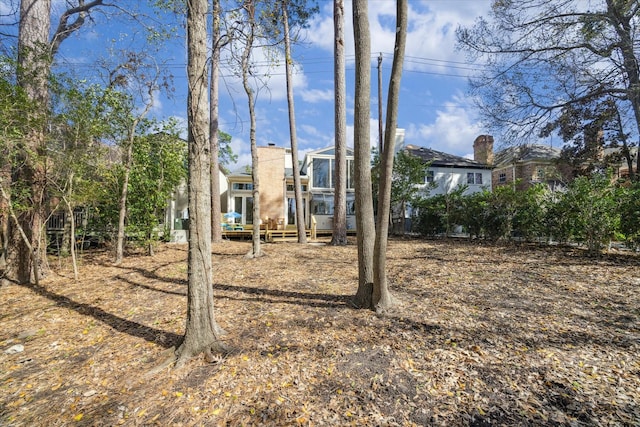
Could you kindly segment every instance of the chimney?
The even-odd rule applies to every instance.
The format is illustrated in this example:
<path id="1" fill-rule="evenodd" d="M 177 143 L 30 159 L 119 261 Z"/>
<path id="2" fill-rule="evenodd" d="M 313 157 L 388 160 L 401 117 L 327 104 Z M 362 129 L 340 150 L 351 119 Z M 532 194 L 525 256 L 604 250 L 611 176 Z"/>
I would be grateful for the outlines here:
<path id="1" fill-rule="evenodd" d="M 479 135 L 475 140 L 473 145 L 474 151 L 474 160 L 477 162 L 489 165 L 493 165 L 493 148 L 494 140 L 493 136 L 489 135 Z"/>

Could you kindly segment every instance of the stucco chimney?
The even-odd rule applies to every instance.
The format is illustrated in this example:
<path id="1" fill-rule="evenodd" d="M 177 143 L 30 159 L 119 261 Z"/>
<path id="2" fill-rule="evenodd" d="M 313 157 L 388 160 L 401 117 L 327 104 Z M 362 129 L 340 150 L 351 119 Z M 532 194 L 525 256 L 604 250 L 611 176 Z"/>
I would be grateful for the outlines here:
<path id="1" fill-rule="evenodd" d="M 489 135 L 479 135 L 475 140 L 473 145 L 474 151 L 474 160 L 480 163 L 483 163 L 489 165 L 493 165 L 493 148 L 494 140 L 493 136 Z"/>

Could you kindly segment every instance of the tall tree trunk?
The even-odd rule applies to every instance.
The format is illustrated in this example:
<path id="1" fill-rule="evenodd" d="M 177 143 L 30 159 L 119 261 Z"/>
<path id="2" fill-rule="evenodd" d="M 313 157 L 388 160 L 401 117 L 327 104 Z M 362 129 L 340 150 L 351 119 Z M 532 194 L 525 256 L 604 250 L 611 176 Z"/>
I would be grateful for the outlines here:
<path id="1" fill-rule="evenodd" d="M 346 87 L 345 64 L 344 29 L 344 0 L 334 0 L 334 94 L 335 110 L 334 114 L 335 132 L 335 171 L 334 198 L 333 231 L 331 245 L 347 245 L 346 199 L 347 172 L 346 147 Z"/>
<path id="2" fill-rule="evenodd" d="M 353 0 L 353 20 L 355 47 L 355 80 L 354 140 L 356 222 L 357 231 L 359 283 L 357 292 L 354 298 L 354 302 L 358 307 L 367 308 L 372 308 L 373 272 L 373 258 L 376 229 L 375 231 L 371 176 L 370 149 L 370 93 L 371 89 L 370 34 L 368 18 L 368 7 L 367 0 Z"/>
<path id="3" fill-rule="evenodd" d="M 219 74 L 221 42 L 220 19 L 221 9 L 220 0 L 213 0 L 212 15 L 213 20 L 212 31 L 212 49 L 209 92 L 210 94 L 210 131 L 209 135 L 211 158 L 211 176 L 210 180 L 211 184 L 211 226 L 212 242 L 216 243 L 222 241 L 221 216 L 222 215 L 221 208 L 219 152 Z"/>
<path id="4" fill-rule="evenodd" d="M 215 317 L 212 282 L 211 227 L 210 209 L 211 205 L 209 135 L 207 85 L 207 21 L 206 16 L 208 0 L 190 0 L 187 5 L 188 64 L 187 68 L 189 89 L 188 96 L 188 105 L 189 181 L 188 185 L 189 211 L 189 241 L 188 264 L 187 320 L 183 341 L 176 351 L 176 364 L 179 368 L 189 359 L 200 353 L 204 353 L 209 358 L 213 352 L 225 350 L 219 338 L 223 332 L 216 322 Z"/>
<path id="5" fill-rule="evenodd" d="M 250 140 L 252 164 L 253 200 L 253 220 L 252 247 L 246 256 L 252 258 L 259 257 L 263 255 L 261 248 L 260 235 L 260 212 L 259 171 L 259 162 L 257 150 L 256 133 L 255 99 L 253 90 L 249 84 L 250 66 L 250 55 L 253 47 L 254 39 L 254 33 L 256 25 L 255 14 L 255 5 L 252 0 L 246 0 L 243 6 L 247 14 L 249 23 L 249 34 L 247 34 L 241 60 L 241 66 L 243 86 L 247 96 L 250 119 Z"/>
<path id="6" fill-rule="evenodd" d="M 48 82 L 51 60 L 48 37 L 50 29 L 51 0 L 22 0 L 20 4 L 20 18 L 18 40 L 18 84 L 23 87 L 28 97 L 41 108 L 34 120 L 36 126 L 25 138 L 25 148 L 21 154 L 23 163 L 12 174 L 13 181 L 26 187 L 30 206 L 25 210 L 16 214 L 17 222 L 8 222 L 7 270 L 5 275 L 7 279 L 21 283 L 27 283 L 39 276 L 41 267 L 40 262 L 43 251 L 46 257 L 46 245 L 42 244 L 43 238 L 44 203 L 46 184 L 46 168 L 44 162 L 45 149 L 44 126 L 48 102 Z"/>
<path id="7" fill-rule="evenodd" d="M 388 236 L 393 166 L 395 150 L 395 139 L 397 122 L 400 85 L 406 40 L 408 0 L 396 0 L 397 5 L 396 30 L 396 36 L 392 69 L 389 87 L 383 150 L 381 154 L 380 186 L 379 190 L 376 235 L 374 254 L 374 268 L 373 307 L 378 311 L 388 309 L 393 303 L 388 287 L 386 271 L 386 255 Z"/>
<path id="8" fill-rule="evenodd" d="M 290 38 L 289 25 L 287 7 L 287 0 L 281 2 L 283 17 L 285 53 L 285 59 L 286 79 L 289 123 L 290 137 L 292 156 L 292 162 L 294 185 L 296 212 L 296 218 L 298 237 L 298 243 L 304 244 L 307 243 L 306 234 L 306 228 L 304 218 L 304 210 L 300 172 L 300 166 L 298 162 L 298 154 L 296 128 L 295 111 L 293 93 L 292 64 Z"/>

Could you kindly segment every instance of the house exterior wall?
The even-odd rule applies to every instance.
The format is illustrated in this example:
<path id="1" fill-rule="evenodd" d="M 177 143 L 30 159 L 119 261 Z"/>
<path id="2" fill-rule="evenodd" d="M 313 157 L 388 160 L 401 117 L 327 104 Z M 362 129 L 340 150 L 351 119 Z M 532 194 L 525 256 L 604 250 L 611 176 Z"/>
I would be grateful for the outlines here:
<path id="1" fill-rule="evenodd" d="M 267 219 L 283 219 L 286 217 L 285 179 L 285 167 L 286 149 L 281 147 L 271 146 L 265 147 L 258 147 L 258 173 L 260 184 L 260 214 L 263 221 Z"/>
<path id="2" fill-rule="evenodd" d="M 166 210 L 165 211 L 165 224 L 168 228 L 171 234 L 170 238 L 170 242 L 181 243 L 187 242 L 188 238 L 188 225 L 187 221 L 189 217 L 188 210 L 188 191 L 186 181 L 183 181 L 175 190 Z M 227 202 L 228 184 L 227 179 L 223 172 L 219 171 L 221 209 L 224 213 L 227 208 Z"/>
<path id="3" fill-rule="evenodd" d="M 547 161 L 529 161 L 531 162 L 519 163 L 494 168 L 492 175 L 493 188 L 504 185 L 513 185 L 516 180 L 518 190 L 525 190 L 535 184 L 552 181 L 559 178 L 559 173 L 557 167 L 553 164 Z"/>
<path id="4" fill-rule="evenodd" d="M 333 205 L 335 194 L 333 170 L 334 171 L 335 153 L 332 147 L 308 153 L 305 157 L 302 169 L 308 177 L 308 185 L 309 213 L 306 226 L 311 228 L 311 215 L 315 218 L 317 230 L 329 230 L 333 228 Z M 355 229 L 355 202 L 353 176 L 353 155 L 349 152 L 347 155 L 347 203 L 347 230 Z M 317 167 L 321 163 L 327 169 Z"/>
<path id="5" fill-rule="evenodd" d="M 482 191 L 486 188 L 492 189 L 492 174 L 490 169 L 450 167 L 432 166 L 431 165 L 428 170 L 433 172 L 433 181 L 438 187 L 428 190 L 426 183 L 423 187 L 424 191 L 429 191 L 429 196 L 449 193 L 462 185 L 468 185 L 464 195 Z M 468 184 L 468 173 L 474 174 L 474 183 Z M 481 183 L 477 183 L 476 174 L 480 174 L 481 178 Z"/>

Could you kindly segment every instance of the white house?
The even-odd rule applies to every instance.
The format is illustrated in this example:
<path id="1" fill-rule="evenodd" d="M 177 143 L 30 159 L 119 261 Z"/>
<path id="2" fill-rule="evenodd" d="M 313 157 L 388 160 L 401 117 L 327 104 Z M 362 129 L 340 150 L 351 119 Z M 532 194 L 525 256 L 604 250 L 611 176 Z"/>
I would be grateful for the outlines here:
<path id="1" fill-rule="evenodd" d="M 165 213 L 165 224 L 170 234 L 170 241 L 177 243 L 185 243 L 188 239 L 188 220 L 189 216 L 188 209 L 188 191 L 186 181 L 183 181 L 175 190 L 170 200 Z M 220 169 L 219 173 L 220 189 L 220 195 L 222 212 L 226 212 L 227 206 L 227 199 L 228 183 L 225 175 Z"/>
<path id="2" fill-rule="evenodd" d="M 307 197 L 309 201 L 309 211 L 316 221 L 318 230 L 331 230 L 333 226 L 334 200 L 335 190 L 335 150 L 333 146 L 309 152 L 305 156 L 300 173 L 307 176 L 308 182 Z M 347 147 L 347 192 L 346 196 L 347 204 L 346 210 L 347 218 L 347 230 L 355 229 L 354 159 L 352 149 Z M 308 218 L 306 226 L 311 226 Z"/>
<path id="3" fill-rule="evenodd" d="M 426 163 L 430 163 L 426 174 L 423 188 L 428 192 L 430 196 L 449 193 L 461 186 L 466 186 L 465 194 L 469 194 L 487 189 L 491 189 L 492 181 L 492 170 L 490 165 L 476 161 L 430 149 L 413 145 L 407 145 L 403 148 L 410 154 L 420 158 Z"/>

